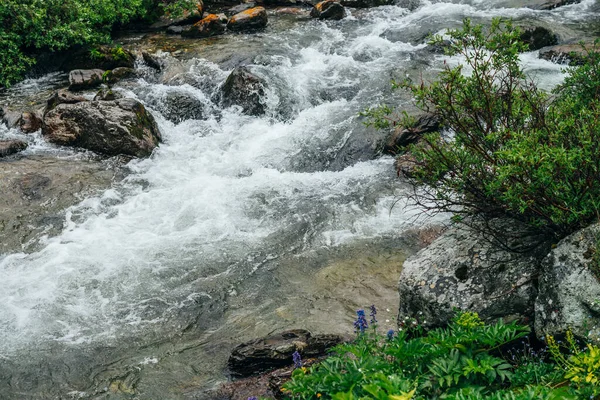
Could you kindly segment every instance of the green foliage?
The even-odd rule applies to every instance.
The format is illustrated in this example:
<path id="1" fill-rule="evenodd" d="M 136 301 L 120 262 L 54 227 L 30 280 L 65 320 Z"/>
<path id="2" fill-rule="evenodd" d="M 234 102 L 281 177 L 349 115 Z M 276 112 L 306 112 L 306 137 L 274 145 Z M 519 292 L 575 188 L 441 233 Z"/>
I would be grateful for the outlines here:
<path id="1" fill-rule="evenodd" d="M 554 90 L 553 97 L 542 91 L 525 76 L 519 62 L 519 54 L 527 47 L 519 40 L 520 32 L 509 22 L 503 23 L 496 18 L 488 30 L 465 21 L 462 29 L 449 32 L 448 54 L 459 57 L 462 62 L 459 66 L 446 65 L 433 83 L 404 81 L 394 85 L 411 91 L 419 108 L 437 115 L 445 129 L 440 133 L 426 135 L 420 143 L 412 148 L 416 161 L 410 179 L 418 189 L 413 200 L 432 211 L 451 212 L 465 220 L 464 216 L 508 216 L 519 220 L 539 231 L 562 237 L 596 219 L 600 205 L 600 186 L 596 183 L 600 172 L 600 54 L 590 48 L 581 65 L 568 68 L 565 82 Z M 432 43 L 442 43 L 442 37 L 435 37 Z M 372 113 L 373 123 L 377 127 L 377 115 Z"/>
<path id="2" fill-rule="evenodd" d="M 474 400 L 505 400 L 570 399 L 593 398 L 600 393 L 600 384 L 593 379 L 600 369 L 600 349 L 592 346 L 585 352 L 563 357 L 563 362 L 550 362 L 534 352 L 522 352 L 517 358 L 504 350 L 529 333 L 529 328 L 515 323 L 504 323 L 500 321 L 486 326 L 475 313 L 459 313 L 446 329 L 437 329 L 426 332 L 421 336 L 413 337 L 405 331 L 401 331 L 391 340 L 373 331 L 360 335 L 355 342 L 338 346 L 330 357 L 310 368 L 298 368 L 293 372 L 291 380 L 284 385 L 283 391 L 289 399 L 317 399 L 356 400 L 368 399 L 387 400 L 432 399 Z"/>
<path id="3" fill-rule="evenodd" d="M 124 24 L 132 20 L 144 18 L 157 9 L 167 8 L 171 11 L 181 10 L 192 0 L 181 0 L 164 3 L 158 0 L 1 0 L 0 5 L 0 74 L 0 86 L 7 86 L 21 79 L 33 62 L 32 53 L 39 50 L 50 51 L 63 50 L 75 45 L 91 45 L 109 42 L 112 28 L 118 24 Z M 119 56 L 118 47 L 115 55 Z"/>

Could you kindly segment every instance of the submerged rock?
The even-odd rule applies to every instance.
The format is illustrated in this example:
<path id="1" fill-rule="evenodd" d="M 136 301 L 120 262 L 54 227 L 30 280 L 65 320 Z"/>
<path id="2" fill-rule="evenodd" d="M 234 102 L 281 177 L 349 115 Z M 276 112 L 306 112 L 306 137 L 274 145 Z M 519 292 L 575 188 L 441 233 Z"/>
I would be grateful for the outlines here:
<path id="1" fill-rule="evenodd" d="M 60 104 L 46 113 L 42 130 L 44 137 L 50 142 L 55 144 L 80 147 L 108 155 L 114 155 L 123 154 L 141 157 L 149 156 L 160 141 L 161 137 L 154 119 L 146 110 L 142 104 L 133 99 L 120 99 L 113 101 L 104 101 L 82 102 L 74 104 Z"/>
<path id="2" fill-rule="evenodd" d="M 542 262 L 542 270 L 539 282 L 539 294 L 535 304 L 535 330 L 538 337 L 542 337 L 548 334 L 556 335 L 564 334 L 569 328 L 577 335 L 581 337 L 589 337 L 595 340 L 600 340 L 600 256 L 599 252 L 600 224 L 596 224 L 571 235 L 561 241 L 548 255 Z M 592 272 L 594 268 L 596 273 Z"/>
<path id="3" fill-rule="evenodd" d="M 160 112 L 166 119 L 174 123 L 179 123 L 186 120 L 199 120 L 204 119 L 204 104 L 197 98 L 183 90 L 174 89 L 167 92 L 162 95 L 154 97 L 149 97 L 144 100 L 149 107 Z"/>
<path id="4" fill-rule="evenodd" d="M 552 33 L 549 29 L 540 26 L 525 28 L 522 33 L 520 39 L 529 46 L 530 51 L 538 50 L 544 47 L 555 45 L 558 43 L 558 38 L 556 34 Z"/>
<path id="5" fill-rule="evenodd" d="M 222 89 L 222 105 L 226 107 L 237 105 L 242 107 L 244 113 L 251 115 L 259 115 L 265 113 L 265 107 L 262 100 L 265 95 L 265 85 L 263 80 L 254 74 L 245 66 L 241 66 L 235 68 L 226 80 Z"/>
<path id="6" fill-rule="evenodd" d="M 229 20 L 227 24 L 227 29 L 234 31 L 244 31 L 260 29 L 266 27 L 268 20 L 266 11 L 264 7 L 254 7 L 233 15 Z"/>
<path id="7" fill-rule="evenodd" d="M 345 15 L 345 8 L 338 1 L 332 0 L 326 0 L 316 4 L 311 11 L 310 16 L 314 18 L 323 19 L 329 19 L 338 20 L 342 19 Z"/>
<path id="8" fill-rule="evenodd" d="M 210 14 L 195 24 L 182 31 L 181 35 L 186 37 L 199 38 L 209 37 L 222 34 L 225 32 L 226 25 L 222 22 L 218 15 L 214 14 Z"/>
<path id="9" fill-rule="evenodd" d="M 88 70 L 81 70 L 77 69 L 69 72 L 69 90 L 78 90 L 92 88 L 97 86 L 102 83 L 105 70 L 96 69 Z"/>
<path id="10" fill-rule="evenodd" d="M 394 4 L 394 0 L 340 0 L 340 4 L 345 7 L 358 8 L 369 8 L 381 6 Z"/>
<path id="11" fill-rule="evenodd" d="M 19 140 L 2 140 L 0 143 L 0 158 L 9 156 L 20 152 L 26 149 L 28 146 L 26 142 Z"/>
<path id="12" fill-rule="evenodd" d="M 313 336 L 310 332 L 300 329 L 294 329 L 244 343 L 234 348 L 228 362 L 229 370 L 233 375 L 243 377 L 258 374 L 276 368 L 293 365 L 292 354 L 297 351 L 305 358 L 322 356 L 330 348 L 344 341 L 342 337 L 338 335 L 326 334 Z"/>
<path id="13" fill-rule="evenodd" d="M 426 327 L 442 326 L 449 322 L 456 309 L 478 312 L 484 320 L 493 320 L 499 318 L 516 319 L 526 323 L 532 323 L 534 316 L 534 304 L 537 293 L 536 284 L 540 261 L 543 255 L 528 253 L 514 253 L 493 245 L 489 238 L 478 232 L 462 226 L 456 226 L 451 228 L 427 247 L 405 261 L 399 280 L 400 303 L 398 320 L 402 322 L 403 318 L 418 316 Z M 511 221 L 497 222 L 499 230 L 506 225 L 506 229 L 511 230 Z"/>
<path id="14" fill-rule="evenodd" d="M 145 63 L 150 67 L 160 72 L 162 68 L 161 64 L 158 58 L 153 55 L 152 55 L 145 51 L 142 51 L 142 57 Z"/>

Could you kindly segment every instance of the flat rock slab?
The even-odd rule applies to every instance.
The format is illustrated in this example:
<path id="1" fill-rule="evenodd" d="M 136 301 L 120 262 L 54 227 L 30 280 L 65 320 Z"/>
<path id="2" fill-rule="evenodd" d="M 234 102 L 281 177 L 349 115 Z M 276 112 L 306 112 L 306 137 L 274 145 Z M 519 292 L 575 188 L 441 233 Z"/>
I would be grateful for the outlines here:
<path id="1" fill-rule="evenodd" d="M 120 169 L 108 168 L 106 163 L 95 161 L 67 159 L 58 159 L 52 156 L 31 156 L 26 158 L 16 159 L 0 159 L 0 232 L 0 254 L 37 250 L 37 240 L 42 234 L 52 236 L 61 232 L 65 221 L 64 210 L 88 196 L 110 187 L 112 183 L 123 178 Z"/>

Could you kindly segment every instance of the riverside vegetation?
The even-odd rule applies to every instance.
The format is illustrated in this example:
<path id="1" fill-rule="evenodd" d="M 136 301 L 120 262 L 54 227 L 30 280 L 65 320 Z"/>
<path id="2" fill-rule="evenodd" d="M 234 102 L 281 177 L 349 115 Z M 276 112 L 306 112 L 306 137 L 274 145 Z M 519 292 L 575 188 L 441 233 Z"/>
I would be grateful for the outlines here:
<path id="1" fill-rule="evenodd" d="M 465 222 L 502 216 L 518 220 L 551 241 L 557 240 L 597 220 L 600 200 L 600 139 L 600 55 L 595 48 L 587 48 L 581 65 L 567 68 L 565 81 L 550 93 L 543 92 L 525 74 L 519 62 L 519 54 L 527 49 L 519 39 L 520 30 L 496 18 L 488 29 L 465 21 L 462 29 L 450 31 L 446 37 L 435 36 L 432 43 L 445 47 L 447 55 L 458 56 L 462 63 L 454 67 L 447 64 L 434 83 L 394 82 L 394 87 L 408 89 L 413 95 L 419 108 L 438 117 L 443 128 L 440 132 L 425 135 L 420 142 L 408 149 L 414 158 L 409 180 L 415 187 L 413 201 L 433 212 L 452 212 L 455 220 Z M 485 325 L 475 313 L 459 312 L 447 327 L 425 331 L 417 319 L 401 323 L 402 329 L 383 335 L 378 333 L 373 312 L 374 328 L 368 330 L 363 310 L 359 310 L 356 326 L 358 337 L 353 343 L 338 346 L 331 357 L 310 368 L 297 368 L 283 390 L 289 398 L 309 399 L 320 398 L 341 400 L 374 399 L 406 400 L 411 399 L 600 399 L 600 347 L 576 338 L 569 329 L 561 341 L 548 334 L 537 348 L 528 344 L 529 327 L 501 321 Z M 370 124 L 379 129 L 398 124 L 406 126 L 415 121 L 405 113 L 399 118 L 392 107 L 384 105 L 366 111 Z M 589 268 L 598 276 L 597 250 Z"/>
<path id="2" fill-rule="evenodd" d="M 20 80 L 31 66 L 35 64 L 35 54 L 45 51 L 53 52 L 70 48 L 77 45 L 90 45 L 93 57 L 93 46 L 110 42 L 112 30 L 116 27 L 135 20 L 152 20 L 165 13 L 177 14 L 186 9 L 194 9 L 196 2 L 191 0 L 46 0 L 3 0 L 0 4 L 0 49 L 0 86 L 8 86 Z"/>

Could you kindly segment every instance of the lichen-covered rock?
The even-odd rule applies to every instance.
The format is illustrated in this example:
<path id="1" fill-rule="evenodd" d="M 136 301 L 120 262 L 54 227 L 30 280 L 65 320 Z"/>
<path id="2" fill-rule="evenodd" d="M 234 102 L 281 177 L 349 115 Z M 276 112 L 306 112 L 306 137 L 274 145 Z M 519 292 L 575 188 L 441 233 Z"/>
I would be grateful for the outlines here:
<path id="1" fill-rule="evenodd" d="M 326 0 L 316 4 L 311 11 L 310 16 L 314 18 L 323 19 L 329 19 L 338 20 L 342 19 L 345 15 L 345 8 L 338 1 L 332 0 Z"/>
<path id="2" fill-rule="evenodd" d="M 251 115 L 259 115 L 265 113 L 265 107 L 262 99 L 265 95 L 265 85 L 262 79 L 252 73 L 246 66 L 241 66 L 235 68 L 229 76 L 223 86 L 222 91 L 222 105 L 226 107 L 237 105 L 242 107 L 244 113 Z"/>
<path id="3" fill-rule="evenodd" d="M 186 37 L 199 38 L 209 37 L 222 34 L 225 32 L 226 25 L 222 22 L 218 15 L 214 14 L 210 14 L 198 22 L 191 26 L 181 32 L 181 35 Z"/>
<path id="4" fill-rule="evenodd" d="M 26 142 L 19 140 L 2 140 L 0 143 L 0 158 L 6 157 L 20 152 L 26 149 L 28 146 Z"/>
<path id="5" fill-rule="evenodd" d="M 521 40 L 528 45 L 530 51 L 538 50 L 544 47 L 556 45 L 558 43 L 558 39 L 557 35 L 553 33 L 548 29 L 540 26 L 530 27 L 524 29 L 520 37 Z"/>
<path id="6" fill-rule="evenodd" d="M 476 312 L 485 320 L 493 320 L 498 318 L 517 319 L 526 323 L 532 323 L 534 314 L 534 304 L 537 293 L 536 282 L 540 261 L 543 255 L 513 253 L 493 245 L 489 238 L 474 230 L 461 226 L 453 226 L 430 245 L 405 261 L 399 280 L 400 305 L 399 310 L 399 322 L 407 317 L 419 316 L 425 326 L 429 327 L 444 326 L 454 314 L 454 308 Z M 498 226 L 510 230 L 511 221 L 497 221 Z"/>
<path id="7" fill-rule="evenodd" d="M 43 123 L 42 134 L 51 143 L 68 146 L 74 146 L 83 148 L 107 155 L 117 155 L 122 154 L 143 157 L 150 155 L 161 139 L 159 131 L 154 119 L 146 110 L 142 104 L 133 99 L 119 99 L 114 101 L 102 101 L 82 102 L 74 104 L 60 104 L 46 113 Z"/>
<path id="8" fill-rule="evenodd" d="M 69 90 L 78 90 L 92 88 L 101 84 L 103 77 L 105 71 L 98 69 L 94 69 L 90 70 L 76 70 L 70 71 L 69 76 Z"/>
<path id="9" fill-rule="evenodd" d="M 292 356 L 294 352 L 298 351 L 302 357 L 317 357 L 325 354 L 326 350 L 340 343 L 345 339 L 340 336 L 331 334 L 313 335 L 304 329 L 294 329 L 244 343 L 234 348 L 228 362 L 228 368 L 233 375 L 241 377 L 250 376 L 276 368 L 293 365 Z"/>
<path id="10" fill-rule="evenodd" d="M 547 256 L 542 263 L 542 271 L 539 281 L 539 293 L 535 305 L 535 330 L 539 338 L 549 334 L 564 334 L 569 327 L 577 335 L 582 337 L 589 336 L 595 339 L 600 339 L 600 277 L 594 275 L 591 269 L 597 261 L 597 245 L 600 238 L 600 224 L 596 224 L 575 233 L 562 240 Z"/>
<path id="11" fill-rule="evenodd" d="M 261 29 L 267 26 L 268 19 L 266 11 L 264 7 L 254 7 L 233 15 L 229 20 L 227 24 L 227 28 L 232 31 L 245 31 Z"/>

